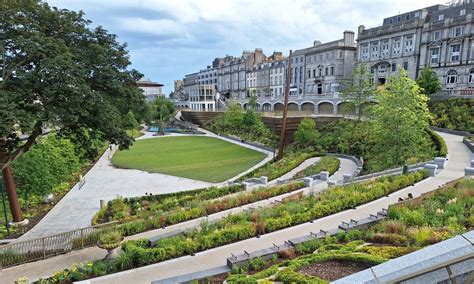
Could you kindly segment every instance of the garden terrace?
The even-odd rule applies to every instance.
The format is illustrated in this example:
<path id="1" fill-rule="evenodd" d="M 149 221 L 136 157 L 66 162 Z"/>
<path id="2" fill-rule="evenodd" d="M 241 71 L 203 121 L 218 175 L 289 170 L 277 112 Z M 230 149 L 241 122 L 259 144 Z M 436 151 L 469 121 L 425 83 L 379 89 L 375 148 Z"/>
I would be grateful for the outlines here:
<path id="1" fill-rule="evenodd" d="M 125 235 L 129 235 L 147 230 L 146 228 L 153 229 L 171 225 L 205 216 L 233 208 L 253 203 L 262 200 L 298 190 L 304 187 L 304 182 L 296 182 L 288 184 L 270 187 L 263 187 L 253 191 L 241 192 L 243 186 L 237 185 L 219 188 L 213 188 L 196 191 L 200 193 L 192 195 L 180 194 L 181 198 L 176 198 L 170 197 L 162 199 L 158 196 L 155 198 L 163 202 L 153 202 L 154 196 L 146 196 L 142 198 L 124 199 L 116 199 L 109 202 L 106 208 L 103 209 L 95 216 L 94 221 L 113 221 L 118 220 L 126 223 L 119 226 Z M 211 197 L 218 199 L 209 199 Z"/>
<path id="2" fill-rule="evenodd" d="M 123 150 L 116 153 L 113 157 L 112 161 L 116 167 L 123 168 L 137 169 L 145 171 L 161 173 L 209 182 L 223 182 L 243 172 L 261 161 L 265 158 L 265 154 L 260 152 L 243 147 L 223 140 L 210 137 L 196 136 L 173 136 L 139 140 L 134 143 L 129 150 Z"/>
<path id="3" fill-rule="evenodd" d="M 319 174 L 320 172 L 325 171 L 329 172 L 330 176 L 334 174 L 339 168 L 340 164 L 340 160 L 338 158 L 330 156 L 323 156 L 319 161 L 295 174 L 292 179 L 297 179 L 315 175 L 315 174 Z"/>
<path id="4" fill-rule="evenodd" d="M 281 203 L 272 207 L 259 209 L 253 211 L 231 215 L 211 225 L 203 223 L 200 228 L 181 235 L 159 240 L 152 247 L 148 240 L 129 241 L 124 244 L 122 253 L 117 261 L 112 264 L 104 261 L 96 261 L 93 265 L 105 267 L 103 273 L 109 273 L 142 266 L 190 254 L 257 236 L 306 222 L 366 203 L 413 184 L 427 177 L 427 173 L 423 171 L 400 176 L 383 178 L 366 183 L 333 188 L 316 196 L 303 197 L 298 200 L 293 200 Z M 82 279 L 97 276 L 87 272 L 79 272 Z M 65 272 L 60 272 L 63 276 Z"/>
<path id="5" fill-rule="evenodd" d="M 247 174 L 238 179 L 242 181 L 249 178 L 265 176 L 267 177 L 269 181 L 276 179 L 289 172 L 298 166 L 306 160 L 312 157 L 318 156 L 322 156 L 325 154 L 318 154 L 314 152 L 296 151 L 298 152 L 291 152 L 287 153 L 282 159 L 278 160 L 274 160 L 269 162 Z"/>
<path id="6" fill-rule="evenodd" d="M 388 219 L 384 220 L 367 230 L 340 231 L 329 236 L 303 242 L 295 245 L 295 250 L 288 246 L 286 250 L 278 250 L 269 255 L 253 258 L 237 266 L 232 266 L 232 273 L 227 279 L 229 283 L 257 283 L 257 280 L 269 277 L 274 280 L 304 283 L 312 283 L 317 280 L 314 275 L 328 281 L 333 281 L 347 275 L 344 271 L 356 272 L 355 268 L 362 269 L 365 260 L 374 258 L 382 262 L 408 254 L 421 248 L 461 234 L 474 228 L 474 179 L 465 178 L 450 184 L 439 190 L 424 195 L 415 199 L 390 206 L 387 215 Z M 327 269 L 328 261 L 333 263 L 332 269 Z M 368 263 L 370 267 L 376 263 Z M 253 251 L 248 255 L 254 255 Z"/>

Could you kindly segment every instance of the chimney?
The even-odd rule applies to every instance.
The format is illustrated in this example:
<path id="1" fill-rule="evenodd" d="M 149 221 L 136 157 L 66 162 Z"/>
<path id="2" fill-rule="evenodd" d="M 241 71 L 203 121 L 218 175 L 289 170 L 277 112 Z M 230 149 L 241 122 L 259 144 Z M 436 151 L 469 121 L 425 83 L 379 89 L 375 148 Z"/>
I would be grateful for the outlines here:
<path id="1" fill-rule="evenodd" d="M 314 48 L 315 47 L 321 45 L 321 41 L 317 40 L 316 39 L 313 43 Z"/>
<path id="2" fill-rule="evenodd" d="M 358 34 L 361 34 L 363 31 L 364 33 L 365 27 L 364 25 L 360 25 L 358 28 Z"/>
<path id="3" fill-rule="evenodd" d="M 354 33 L 355 32 L 346 30 L 346 31 L 343 32 L 344 45 L 346 46 L 350 46 L 354 44 Z"/>

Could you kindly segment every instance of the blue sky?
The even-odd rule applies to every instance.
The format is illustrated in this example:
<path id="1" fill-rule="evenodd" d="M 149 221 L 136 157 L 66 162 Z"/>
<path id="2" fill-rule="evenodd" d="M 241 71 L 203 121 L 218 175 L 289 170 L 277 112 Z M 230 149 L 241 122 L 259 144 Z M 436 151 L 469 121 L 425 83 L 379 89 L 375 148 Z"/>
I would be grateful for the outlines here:
<path id="1" fill-rule="evenodd" d="M 275 50 L 287 53 L 291 49 L 297 49 L 310 46 L 314 40 L 330 41 L 342 38 L 343 30 L 353 30 L 357 35 L 357 27 L 362 24 L 369 28 L 382 23 L 383 18 L 389 16 L 432 5 L 445 3 L 431 0 L 400 0 L 396 1 L 362 0 L 349 1 L 335 0 L 281 0 L 122 0 L 46 0 L 53 6 L 73 10 L 81 10 L 85 12 L 86 18 L 93 21 L 93 25 L 101 25 L 112 33 L 117 34 L 121 42 L 127 42 L 133 67 L 151 79 L 165 85 L 164 91 L 167 95 L 173 88 L 173 81 L 209 65 L 215 57 L 220 57 L 227 54 L 239 56 L 244 49 L 250 50 L 260 46 L 268 56 Z"/>

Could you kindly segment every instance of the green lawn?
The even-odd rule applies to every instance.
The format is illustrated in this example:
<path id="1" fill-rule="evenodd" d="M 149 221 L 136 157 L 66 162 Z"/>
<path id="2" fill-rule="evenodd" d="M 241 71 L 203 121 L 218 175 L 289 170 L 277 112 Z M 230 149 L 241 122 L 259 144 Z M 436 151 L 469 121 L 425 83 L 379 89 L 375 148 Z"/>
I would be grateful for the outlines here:
<path id="1" fill-rule="evenodd" d="M 216 138 L 197 136 L 176 136 L 172 137 L 165 137 L 146 139 L 135 141 L 133 146 L 129 150 L 119 151 L 114 155 L 112 160 L 115 166 L 122 168 L 130 168 L 153 172 L 162 173 L 204 181 L 211 182 L 222 182 L 246 170 L 259 162 L 265 158 L 265 154 L 231 143 Z"/>

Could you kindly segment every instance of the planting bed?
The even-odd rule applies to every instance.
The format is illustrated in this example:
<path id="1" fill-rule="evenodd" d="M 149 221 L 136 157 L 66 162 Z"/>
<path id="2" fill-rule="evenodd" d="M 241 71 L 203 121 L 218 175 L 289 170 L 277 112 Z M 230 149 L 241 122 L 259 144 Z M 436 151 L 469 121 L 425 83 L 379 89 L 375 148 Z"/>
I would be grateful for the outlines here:
<path id="1" fill-rule="evenodd" d="M 353 274 L 371 267 L 372 266 L 366 263 L 350 261 L 338 260 L 331 261 L 327 261 L 318 263 L 314 263 L 304 266 L 296 271 L 304 275 L 315 276 L 329 281 L 333 281 L 349 275 Z"/>
<path id="2" fill-rule="evenodd" d="M 153 247 L 147 239 L 126 242 L 122 247 L 123 251 L 115 262 L 97 261 L 92 264 L 104 267 L 100 275 L 142 266 L 195 253 L 201 251 L 246 239 L 292 226 L 348 209 L 358 205 L 366 203 L 408 186 L 428 176 L 425 171 L 394 177 L 382 178 L 371 182 L 338 187 L 322 193 L 316 197 L 310 196 L 294 201 L 283 202 L 274 206 L 228 216 L 224 219 L 211 225 L 203 223 L 200 228 L 174 237 L 158 240 Z M 338 256 L 333 253 L 328 254 L 330 249 L 326 247 L 326 256 L 318 260 L 323 261 L 338 259 L 361 261 L 361 257 L 366 262 L 377 264 L 386 259 L 376 256 L 372 257 L 370 253 L 363 253 L 364 257 L 360 254 L 348 256 Z M 99 275 L 88 270 L 78 270 L 75 280 L 88 278 Z M 293 279 L 292 273 L 298 273 L 294 272 L 283 273 L 282 279 Z M 309 253 L 304 248 L 312 248 L 312 246 L 300 246 L 299 251 Z M 62 275 L 70 275 L 70 269 L 62 271 Z M 348 247 L 341 251 L 347 253 Z M 349 247 L 354 250 L 354 244 Z"/>

